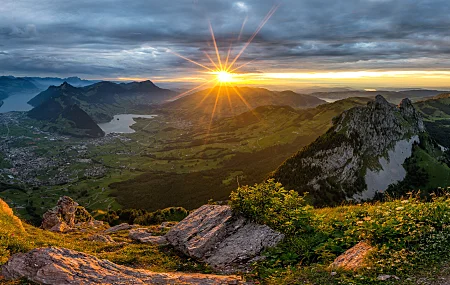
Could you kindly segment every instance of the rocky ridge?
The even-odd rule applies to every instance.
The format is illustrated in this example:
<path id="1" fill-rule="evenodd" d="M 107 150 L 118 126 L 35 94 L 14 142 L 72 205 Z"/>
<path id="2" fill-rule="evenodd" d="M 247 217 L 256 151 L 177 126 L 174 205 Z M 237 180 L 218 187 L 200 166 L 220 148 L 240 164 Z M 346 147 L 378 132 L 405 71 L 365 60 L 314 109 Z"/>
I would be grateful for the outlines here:
<path id="1" fill-rule="evenodd" d="M 364 178 L 366 169 L 380 169 L 380 164 L 378 159 L 387 154 L 388 150 L 392 149 L 397 142 L 419 135 L 425 131 L 424 123 L 420 115 L 414 108 L 410 100 L 405 98 L 398 107 L 389 103 L 379 94 L 374 101 L 369 102 L 367 106 L 352 108 L 334 119 L 334 125 L 328 132 L 320 137 L 314 142 L 300 151 L 281 165 L 271 176 L 281 182 L 287 188 L 296 190 L 302 193 L 310 192 L 315 204 L 329 204 L 338 203 L 346 199 L 352 198 L 354 194 L 364 191 L 368 187 Z"/>

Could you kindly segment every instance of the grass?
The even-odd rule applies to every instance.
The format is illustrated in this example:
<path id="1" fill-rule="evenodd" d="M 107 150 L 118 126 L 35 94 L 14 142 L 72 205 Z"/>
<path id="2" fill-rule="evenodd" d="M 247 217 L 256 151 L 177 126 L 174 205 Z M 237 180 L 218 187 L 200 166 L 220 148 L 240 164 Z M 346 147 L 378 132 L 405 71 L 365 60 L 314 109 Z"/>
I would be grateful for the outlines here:
<path id="1" fill-rule="evenodd" d="M 377 277 L 382 274 L 397 275 L 401 280 L 396 284 L 408 284 L 410 279 L 425 278 L 430 279 L 430 270 L 435 273 L 444 270 L 450 261 L 450 195 L 435 197 L 430 201 L 423 201 L 414 195 L 400 199 L 383 202 L 315 209 L 305 204 L 304 199 L 294 192 L 284 190 L 281 185 L 270 181 L 253 187 L 241 187 L 231 195 L 232 207 L 253 220 L 266 224 L 286 234 L 285 240 L 275 248 L 267 251 L 265 260 L 259 263 L 253 273 L 259 280 L 272 284 L 381 284 Z M 352 272 L 338 271 L 333 275 L 328 267 L 336 257 L 361 241 L 369 242 L 374 249 L 359 270 Z M 446 279 L 450 280 L 447 273 Z"/>

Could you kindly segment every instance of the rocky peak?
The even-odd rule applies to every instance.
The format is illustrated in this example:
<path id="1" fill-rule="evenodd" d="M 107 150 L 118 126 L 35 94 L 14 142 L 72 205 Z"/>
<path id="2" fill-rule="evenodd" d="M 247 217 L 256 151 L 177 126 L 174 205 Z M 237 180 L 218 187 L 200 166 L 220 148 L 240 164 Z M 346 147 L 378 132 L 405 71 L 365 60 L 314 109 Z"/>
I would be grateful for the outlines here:
<path id="1" fill-rule="evenodd" d="M 300 192 L 309 192 L 320 205 L 337 203 L 354 197 L 354 194 L 364 192 L 369 188 L 365 176 L 368 170 L 381 170 L 382 166 L 379 159 L 387 155 L 390 150 L 397 149 L 398 142 L 404 142 L 398 148 L 401 154 L 411 152 L 412 144 L 418 141 L 418 135 L 425 131 L 422 119 L 409 99 L 404 99 L 399 107 L 387 102 L 383 96 L 379 95 L 365 106 L 349 109 L 333 120 L 334 126 L 324 135 L 289 159 L 274 172 L 273 176 L 287 188 L 295 189 Z M 387 189 L 380 188 L 376 182 L 370 181 L 378 191 Z M 399 182 L 391 174 L 386 181 Z"/>

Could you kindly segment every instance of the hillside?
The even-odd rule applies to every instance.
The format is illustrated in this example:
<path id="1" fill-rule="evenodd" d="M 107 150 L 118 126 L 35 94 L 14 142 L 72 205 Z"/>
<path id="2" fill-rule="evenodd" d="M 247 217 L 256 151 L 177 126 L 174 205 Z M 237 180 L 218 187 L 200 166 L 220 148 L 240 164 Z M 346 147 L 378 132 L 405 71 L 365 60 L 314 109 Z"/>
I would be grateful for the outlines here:
<path id="1" fill-rule="evenodd" d="M 135 143 L 126 144 L 138 152 L 149 153 L 148 157 L 134 157 L 130 165 L 144 172 L 135 177 L 110 185 L 119 203 L 125 207 L 155 210 L 160 207 L 181 206 L 190 209 L 200 206 L 210 199 L 217 200 L 225 200 L 233 189 L 239 184 L 251 184 L 263 181 L 267 175 L 300 148 L 309 144 L 331 127 L 333 117 L 353 107 L 365 105 L 370 99 L 352 98 L 329 104 L 321 105 L 315 108 L 300 110 L 285 106 L 262 106 L 234 117 L 220 119 L 213 123 L 211 128 L 196 125 L 194 129 L 182 128 L 167 128 L 154 134 L 152 130 L 161 124 L 168 125 L 163 117 L 148 122 L 144 121 L 136 123 L 137 132 L 129 136 L 143 142 L 149 142 L 145 145 Z M 112 166 L 117 162 L 106 156 L 101 156 L 111 161 Z M 138 131 L 143 127 L 148 126 L 149 131 Z M 121 144 L 120 149 L 125 148 Z"/>
<path id="2" fill-rule="evenodd" d="M 71 135 L 77 137 L 99 137 L 104 136 L 104 132 L 101 129 L 91 117 L 67 96 L 63 95 L 52 100 L 48 100 L 33 109 L 27 113 L 28 117 L 37 120 L 45 122 L 45 130 Z"/>
<path id="3" fill-rule="evenodd" d="M 312 108 L 327 102 L 312 96 L 300 94 L 290 91 L 272 91 L 262 88 L 238 87 L 228 87 L 224 86 L 211 89 L 206 89 L 184 97 L 164 105 L 163 109 L 170 111 L 175 111 L 179 115 L 189 119 L 202 120 L 206 122 L 210 121 L 213 110 L 215 110 L 214 115 L 214 119 L 235 116 L 260 106 L 270 105 L 281 106 L 289 106 L 295 108 Z"/>
<path id="4" fill-rule="evenodd" d="M 375 102 L 370 102 L 367 106 L 353 108 L 345 112 L 334 120 L 334 125 L 327 133 L 318 138 L 315 142 L 304 148 L 285 162 L 273 173 L 272 177 L 279 181 L 288 188 L 294 189 L 301 193 L 309 192 L 314 203 L 319 205 L 336 204 L 349 199 L 372 199 L 377 192 L 386 190 L 390 185 L 402 181 L 406 175 L 406 171 L 403 167 L 404 162 L 412 155 L 413 146 L 423 140 L 425 129 L 422 119 L 408 99 L 403 100 L 399 107 L 389 103 L 381 96 L 377 96 Z"/>
<path id="5" fill-rule="evenodd" d="M 74 104 L 76 104 L 93 118 L 97 123 L 108 122 L 113 118 L 113 115 L 127 113 L 141 113 L 148 110 L 150 106 L 161 103 L 173 97 L 176 93 L 166 89 L 159 88 L 150 81 L 126 83 L 119 84 L 105 81 L 82 87 L 75 87 L 66 82 L 58 86 L 52 86 L 31 99 L 28 103 L 35 107 L 37 107 L 47 101 L 53 101 L 63 95 Z M 38 108 L 35 112 L 39 112 Z"/>
<path id="6" fill-rule="evenodd" d="M 429 99 L 420 101 L 414 104 L 417 110 L 421 112 L 424 118 L 424 122 L 427 129 L 431 136 L 444 147 L 450 148 L 450 138 L 448 134 L 450 130 L 450 93 L 443 93 Z"/>

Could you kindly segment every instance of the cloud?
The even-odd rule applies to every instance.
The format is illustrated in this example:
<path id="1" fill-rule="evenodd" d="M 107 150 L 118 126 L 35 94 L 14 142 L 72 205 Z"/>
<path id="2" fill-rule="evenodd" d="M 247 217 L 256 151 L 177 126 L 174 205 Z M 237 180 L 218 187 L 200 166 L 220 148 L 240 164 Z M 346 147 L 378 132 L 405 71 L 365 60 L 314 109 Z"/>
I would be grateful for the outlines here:
<path id="1" fill-rule="evenodd" d="M 175 3 L 162 2 L 158 0 L 136 0 L 126 4 L 118 0 L 41 1 L 23 0 L 3 0 L 0 9 L 0 41 L 3 45 L 0 60 L 3 73 L 22 75 L 53 75 L 64 76 L 77 75 L 93 78 L 134 77 L 165 77 L 184 76 L 192 72 L 196 66 L 166 51 L 171 50 L 204 64 L 210 64 L 203 52 L 215 56 L 208 29 L 208 20 L 212 23 L 219 46 L 225 53 L 233 40 L 232 56 L 236 55 L 253 33 L 273 5 L 281 4 L 277 11 L 264 27 L 240 59 L 238 64 L 257 59 L 244 69 L 248 71 L 268 72 L 317 70 L 321 71 L 334 70 L 411 69 L 450 69 L 450 17 L 450 2 L 446 0 L 348 0 L 344 1 L 326 0 L 249 0 L 236 2 L 225 0 L 180 0 Z M 240 42 L 236 40 L 246 18 Z"/>

